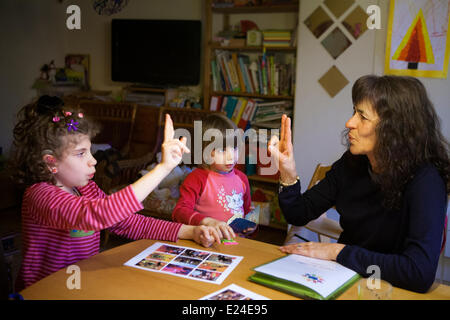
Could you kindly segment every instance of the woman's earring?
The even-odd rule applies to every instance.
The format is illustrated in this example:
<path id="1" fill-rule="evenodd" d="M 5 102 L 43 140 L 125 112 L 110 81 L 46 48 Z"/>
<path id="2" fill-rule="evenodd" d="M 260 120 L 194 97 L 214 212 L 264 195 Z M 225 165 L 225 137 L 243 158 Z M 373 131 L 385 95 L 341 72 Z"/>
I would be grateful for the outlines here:
<path id="1" fill-rule="evenodd" d="M 56 167 L 54 167 L 51 169 L 51 173 L 53 174 L 56 174 L 58 171 Z"/>

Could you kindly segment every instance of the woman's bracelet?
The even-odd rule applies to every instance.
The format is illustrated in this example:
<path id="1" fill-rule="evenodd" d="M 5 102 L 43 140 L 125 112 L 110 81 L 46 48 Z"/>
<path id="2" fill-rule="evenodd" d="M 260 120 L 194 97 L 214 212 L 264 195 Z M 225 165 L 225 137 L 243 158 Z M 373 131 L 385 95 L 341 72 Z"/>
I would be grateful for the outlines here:
<path id="1" fill-rule="evenodd" d="M 297 184 L 298 180 L 299 182 L 299 177 L 298 175 L 293 183 L 286 183 L 281 180 L 281 179 L 280 177 L 279 183 L 284 187 L 292 186 L 296 184 Z"/>

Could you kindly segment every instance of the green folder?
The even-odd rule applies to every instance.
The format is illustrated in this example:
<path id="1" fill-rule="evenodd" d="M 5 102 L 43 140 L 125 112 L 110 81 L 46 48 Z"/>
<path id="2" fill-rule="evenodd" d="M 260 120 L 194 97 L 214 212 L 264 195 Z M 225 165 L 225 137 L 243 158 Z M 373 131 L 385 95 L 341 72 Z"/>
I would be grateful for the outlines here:
<path id="1" fill-rule="evenodd" d="M 264 273 L 255 271 L 257 272 L 248 278 L 249 281 L 257 283 L 304 299 L 329 300 L 335 299 L 339 296 L 355 283 L 355 282 L 362 277 L 357 273 L 334 291 L 329 294 L 328 296 L 324 297 L 320 294 L 312 289 L 304 285 L 284 279 L 280 278 Z"/>

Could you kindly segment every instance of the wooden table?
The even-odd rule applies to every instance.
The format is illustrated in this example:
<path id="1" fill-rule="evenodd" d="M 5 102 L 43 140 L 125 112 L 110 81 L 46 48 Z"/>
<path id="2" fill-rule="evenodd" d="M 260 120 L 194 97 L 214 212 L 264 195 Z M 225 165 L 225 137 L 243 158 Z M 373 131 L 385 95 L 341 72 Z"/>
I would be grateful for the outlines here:
<path id="1" fill-rule="evenodd" d="M 107 300 L 111 299 L 156 300 L 196 300 L 233 283 L 268 298 L 276 300 L 292 300 L 298 298 L 251 282 L 246 279 L 254 273 L 251 268 L 285 255 L 279 251 L 277 246 L 244 238 L 238 238 L 239 245 L 230 246 L 216 245 L 206 250 L 232 255 L 243 256 L 243 259 L 226 279 L 219 285 L 134 268 L 122 265 L 157 241 L 153 240 L 141 240 L 129 243 L 109 250 L 77 263 L 81 271 L 81 288 L 69 290 L 66 285 L 67 280 L 71 275 L 63 269 L 45 278 L 22 291 L 23 299 L 54 299 L 58 300 L 87 299 L 98 299 Z M 397 288 L 393 289 L 392 299 L 441 299 L 450 300 L 450 287 L 437 283 L 427 294 L 420 294 Z M 357 299 L 357 285 L 355 284 L 340 296 L 339 300 L 352 300 Z M 191 241 L 179 240 L 176 245 L 201 249 L 206 249 Z"/>

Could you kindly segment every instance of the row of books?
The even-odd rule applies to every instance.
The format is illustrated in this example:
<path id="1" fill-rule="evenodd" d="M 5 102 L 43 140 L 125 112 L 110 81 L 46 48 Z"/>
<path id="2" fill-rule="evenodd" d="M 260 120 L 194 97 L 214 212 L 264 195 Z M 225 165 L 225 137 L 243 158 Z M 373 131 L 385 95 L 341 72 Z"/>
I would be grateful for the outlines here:
<path id="1" fill-rule="evenodd" d="M 257 128 L 280 128 L 282 115 L 292 116 L 293 105 L 291 101 L 287 100 L 275 101 L 270 101 L 259 99 L 231 96 L 212 96 L 210 103 L 210 110 L 225 112 L 228 118 L 229 118 L 240 128 L 245 131 L 251 126 Z"/>
<path id="2" fill-rule="evenodd" d="M 264 30 L 262 31 L 263 35 L 263 46 L 266 47 L 290 47 L 291 45 L 291 31 L 289 30 Z"/>
<path id="3" fill-rule="evenodd" d="M 218 91 L 241 92 L 265 95 L 294 95 L 295 89 L 295 60 L 291 59 L 287 62 L 283 61 L 287 55 L 279 55 L 267 54 L 257 55 L 251 59 L 249 55 L 221 50 L 216 50 L 215 55 L 215 59 L 211 60 L 211 71 L 213 90 Z"/>

